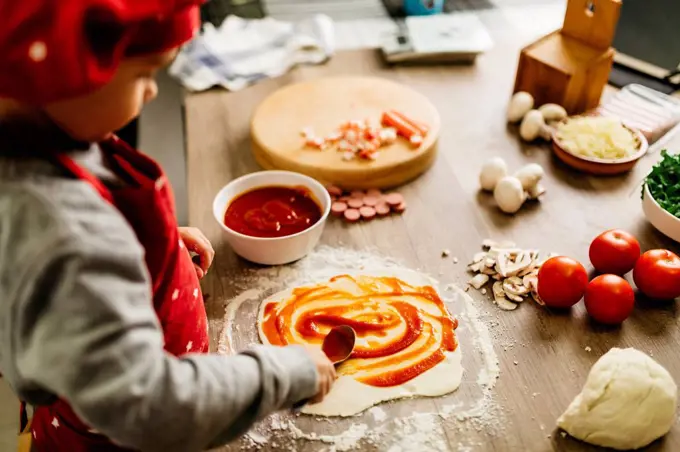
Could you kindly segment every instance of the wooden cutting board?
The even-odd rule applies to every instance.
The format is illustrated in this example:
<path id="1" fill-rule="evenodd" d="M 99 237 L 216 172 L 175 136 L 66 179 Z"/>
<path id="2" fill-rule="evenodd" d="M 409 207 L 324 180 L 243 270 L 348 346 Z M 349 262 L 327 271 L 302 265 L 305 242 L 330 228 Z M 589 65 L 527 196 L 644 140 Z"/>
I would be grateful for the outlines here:
<path id="1" fill-rule="evenodd" d="M 253 152 L 258 163 L 264 168 L 294 171 L 306 174 L 324 183 L 332 183 L 348 189 L 383 188 L 400 185 L 416 177 L 426 170 L 434 161 L 440 128 L 440 117 L 435 107 L 423 95 L 408 87 L 383 78 L 365 77 L 328 77 L 288 86 L 275 92 L 264 100 L 255 111 L 251 125 Z M 334 131 L 341 123 L 354 119 L 362 120 L 369 119 L 377 125 L 383 112 L 391 109 L 395 109 L 412 118 L 428 125 L 430 130 L 421 146 L 416 149 L 401 137 L 394 144 L 381 148 L 379 157 L 375 161 L 357 160 L 345 161 L 336 149 L 317 150 L 305 146 L 301 130 L 310 126 L 317 136 L 326 136 Z"/>

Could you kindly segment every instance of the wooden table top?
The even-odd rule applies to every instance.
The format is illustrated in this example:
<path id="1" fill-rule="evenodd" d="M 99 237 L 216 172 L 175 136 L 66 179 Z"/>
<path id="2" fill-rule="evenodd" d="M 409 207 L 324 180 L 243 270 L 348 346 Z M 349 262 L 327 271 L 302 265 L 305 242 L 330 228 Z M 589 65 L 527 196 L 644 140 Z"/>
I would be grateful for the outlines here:
<path id="1" fill-rule="evenodd" d="M 442 120 L 439 155 L 432 169 L 401 189 L 410 206 L 403 216 L 364 224 L 351 225 L 329 220 L 321 242 L 330 246 L 377 247 L 380 252 L 402 260 L 410 267 L 436 276 L 442 269 L 441 251 L 448 248 L 462 263 L 446 267 L 446 281 L 463 285 L 469 277 L 463 264 L 480 249 L 483 238 L 510 238 L 523 247 L 559 252 L 588 263 L 588 246 L 593 237 L 611 227 L 623 228 L 636 235 L 644 248 L 666 248 L 679 252 L 678 245 L 656 232 L 642 215 L 638 183 L 659 157 L 657 144 L 629 175 L 601 179 L 576 173 L 556 161 L 547 144 L 526 145 L 518 141 L 516 129 L 506 125 L 505 110 L 512 88 L 519 49 L 527 37 L 495 30 L 496 47 L 471 67 L 383 67 L 375 50 L 340 53 L 324 66 L 298 68 L 283 76 L 235 93 L 214 91 L 188 96 L 186 103 L 190 224 L 204 230 L 218 253 L 212 270 L 204 281 L 213 350 L 224 327 L 225 303 L 238 294 L 232 282 L 251 266 L 238 259 L 228 247 L 210 209 L 216 192 L 232 179 L 258 169 L 250 150 L 249 120 L 257 104 L 279 87 L 318 76 L 349 74 L 380 76 L 407 84 L 427 96 L 439 110 Z M 502 409 L 503 430 L 493 433 L 473 428 L 460 431 L 453 420 L 442 421 L 450 450 L 456 450 L 464 437 L 474 450 L 514 451 L 597 450 L 555 432 L 555 421 L 579 391 L 592 364 L 611 347 L 634 347 L 651 354 L 680 382 L 678 310 L 674 303 L 659 306 L 641 303 L 621 328 L 603 328 L 589 323 L 582 302 L 568 315 L 554 315 L 527 300 L 514 312 L 499 311 L 485 295 L 470 290 L 475 300 L 486 303 L 490 321 L 497 322 L 492 332 L 502 372 L 493 393 Z M 525 206 L 516 216 L 506 216 L 496 208 L 491 197 L 479 192 L 478 173 L 483 160 L 501 155 L 512 169 L 534 161 L 545 167 L 547 192 L 541 204 Z M 680 428 L 676 424 L 665 439 L 652 445 L 650 450 L 680 451 Z M 389 415 L 407 412 L 414 403 L 434 403 L 421 398 L 384 406 Z M 328 444 L 300 442 L 297 450 L 328 450 Z M 662 141 L 668 149 L 680 150 L 680 134 Z M 308 429 L 323 433 L 329 424 L 308 419 Z M 381 450 L 379 445 L 365 445 L 364 450 Z M 464 384 L 459 391 L 463 399 L 468 396 Z M 262 450 L 278 450 L 266 444 Z"/>

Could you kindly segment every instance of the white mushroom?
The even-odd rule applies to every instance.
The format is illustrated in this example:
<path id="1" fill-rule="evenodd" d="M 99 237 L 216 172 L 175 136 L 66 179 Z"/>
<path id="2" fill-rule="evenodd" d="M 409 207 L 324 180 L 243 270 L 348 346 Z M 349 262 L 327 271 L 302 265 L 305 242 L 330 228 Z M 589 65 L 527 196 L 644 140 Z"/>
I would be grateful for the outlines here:
<path id="1" fill-rule="evenodd" d="M 535 200 L 539 198 L 540 196 L 546 192 L 546 189 L 539 183 L 538 183 L 526 191 L 528 199 Z"/>
<path id="2" fill-rule="evenodd" d="M 518 211 L 526 199 L 526 192 L 525 194 L 521 181 L 515 177 L 507 176 L 499 181 L 494 190 L 494 197 L 499 208 L 506 213 L 512 214 Z"/>
<path id="3" fill-rule="evenodd" d="M 522 139 L 529 142 L 533 141 L 544 134 L 543 130 L 547 127 L 544 119 L 541 113 L 537 110 L 530 110 L 524 117 L 520 126 L 519 133 Z"/>
<path id="4" fill-rule="evenodd" d="M 514 123 L 520 121 L 526 114 L 529 111 L 534 107 L 534 100 L 532 95 L 526 92 L 517 92 L 512 96 L 508 106 L 507 117 L 508 122 Z"/>
<path id="5" fill-rule="evenodd" d="M 543 117 L 546 122 L 556 121 L 560 121 L 567 117 L 567 113 L 563 106 L 553 103 L 549 103 L 543 105 L 537 110 L 541 112 Z"/>
<path id="6" fill-rule="evenodd" d="M 517 171 L 514 175 L 522 184 L 523 189 L 527 191 L 531 190 L 541 180 L 544 175 L 544 171 L 540 164 L 535 163 L 531 163 L 526 165 Z"/>
<path id="7" fill-rule="evenodd" d="M 494 157 L 485 162 L 481 169 L 479 178 L 481 187 L 484 190 L 489 191 L 493 191 L 498 181 L 507 175 L 507 166 L 504 160 L 500 157 Z"/>

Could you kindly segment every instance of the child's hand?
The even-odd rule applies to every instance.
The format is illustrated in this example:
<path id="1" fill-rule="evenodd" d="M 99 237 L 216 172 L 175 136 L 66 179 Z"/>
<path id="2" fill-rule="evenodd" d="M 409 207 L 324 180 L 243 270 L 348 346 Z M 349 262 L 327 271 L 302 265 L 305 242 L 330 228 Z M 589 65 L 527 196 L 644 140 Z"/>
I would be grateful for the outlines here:
<path id="1" fill-rule="evenodd" d="M 215 253 L 214 249 L 209 241 L 199 229 L 191 227 L 180 227 L 178 228 L 181 240 L 183 241 L 188 250 L 196 253 L 198 258 L 198 264 L 194 259 L 194 265 L 198 278 L 201 279 L 205 276 L 212 263 Z"/>
<path id="2" fill-rule="evenodd" d="M 321 349 L 314 347 L 307 347 L 307 351 L 314 362 L 317 370 L 319 384 L 317 394 L 309 400 L 312 404 L 321 402 L 330 390 L 336 378 L 336 374 L 335 367 Z"/>

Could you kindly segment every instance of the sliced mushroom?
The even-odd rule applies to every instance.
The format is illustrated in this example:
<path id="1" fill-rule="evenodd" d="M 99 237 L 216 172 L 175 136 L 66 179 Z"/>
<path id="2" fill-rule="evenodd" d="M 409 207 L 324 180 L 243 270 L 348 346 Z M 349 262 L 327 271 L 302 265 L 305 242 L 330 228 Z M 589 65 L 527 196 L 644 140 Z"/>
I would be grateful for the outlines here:
<path id="1" fill-rule="evenodd" d="M 503 290 L 512 300 L 513 298 L 508 295 L 518 296 L 520 297 L 528 294 L 530 290 L 523 285 L 523 280 L 516 276 L 505 279 L 502 284 Z"/>
<path id="2" fill-rule="evenodd" d="M 545 306 L 545 304 L 543 300 L 541 298 L 537 291 L 537 289 L 531 291 L 531 295 L 535 302 L 540 305 L 543 306 Z"/>
<path id="3" fill-rule="evenodd" d="M 533 274 L 529 274 L 523 277 L 523 285 L 530 290 L 533 291 L 537 289 L 538 278 L 537 275 Z"/>
<path id="4" fill-rule="evenodd" d="M 478 274 L 472 278 L 468 283 L 470 285 L 476 289 L 478 290 L 486 284 L 489 280 L 489 276 L 484 274 Z"/>
<path id="5" fill-rule="evenodd" d="M 481 262 L 487 257 L 487 253 L 485 252 L 479 252 L 479 253 L 474 254 L 472 262 L 474 263 Z"/>
<path id="6" fill-rule="evenodd" d="M 497 274 L 497 271 L 493 268 L 487 267 L 483 265 L 481 265 L 479 272 L 490 276 Z"/>
<path id="7" fill-rule="evenodd" d="M 491 268 L 495 266 L 496 264 L 496 259 L 492 257 L 487 257 L 484 261 L 484 265 L 487 267 Z"/>
<path id="8" fill-rule="evenodd" d="M 497 261 L 496 269 L 498 273 L 505 277 L 515 276 L 530 265 L 532 261 L 531 256 L 526 252 L 520 250 L 518 253 L 503 253 L 498 256 Z"/>
<path id="9" fill-rule="evenodd" d="M 507 298 L 516 303 L 519 303 L 524 301 L 524 299 L 523 297 L 519 295 L 515 295 L 510 293 L 507 293 L 505 294 Z"/>
<path id="10" fill-rule="evenodd" d="M 503 297 L 505 294 L 503 287 L 503 283 L 500 281 L 495 281 L 492 287 L 493 294 L 495 298 L 498 297 Z"/>
<path id="11" fill-rule="evenodd" d="M 469 271 L 476 273 L 480 272 L 482 268 L 483 266 L 484 268 L 483 262 L 477 262 L 471 264 L 467 267 Z"/>
<path id="12" fill-rule="evenodd" d="M 524 269 L 520 271 L 516 276 L 523 277 L 532 273 L 536 268 L 534 265 L 529 265 Z"/>
<path id="13" fill-rule="evenodd" d="M 494 301 L 501 309 L 510 311 L 511 310 L 515 310 L 517 307 L 519 305 L 510 301 L 506 298 L 505 297 L 501 297 L 499 298 L 495 298 Z"/>
<path id="14" fill-rule="evenodd" d="M 489 249 L 496 246 L 497 244 L 497 242 L 491 239 L 484 239 L 482 243 L 482 247 L 485 249 Z"/>
<path id="15" fill-rule="evenodd" d="M 531 257 L 531 263 L 523 270 L 518 273 L 517 276 L 522 277 L 523 277 L 529 274 L 535 270 L 538 269 L 538 250 L 532 250 L 528 252 Z"/>

